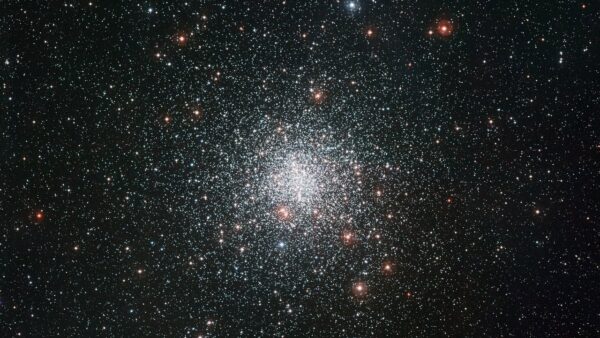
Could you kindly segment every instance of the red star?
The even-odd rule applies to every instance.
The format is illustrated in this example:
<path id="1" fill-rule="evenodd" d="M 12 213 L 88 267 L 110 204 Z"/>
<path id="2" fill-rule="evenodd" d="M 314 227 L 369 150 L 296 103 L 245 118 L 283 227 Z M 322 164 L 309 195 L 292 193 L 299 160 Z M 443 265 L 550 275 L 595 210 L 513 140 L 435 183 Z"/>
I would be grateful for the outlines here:
<path id="1" fill-rule="evenodd" d="M 440 19 L 437 23 L 435 29 L 438 35 L 442 37 L 448 37 L 452 35 L 454 31 L 454 27 L 453 22 L 447 19 Z"/>

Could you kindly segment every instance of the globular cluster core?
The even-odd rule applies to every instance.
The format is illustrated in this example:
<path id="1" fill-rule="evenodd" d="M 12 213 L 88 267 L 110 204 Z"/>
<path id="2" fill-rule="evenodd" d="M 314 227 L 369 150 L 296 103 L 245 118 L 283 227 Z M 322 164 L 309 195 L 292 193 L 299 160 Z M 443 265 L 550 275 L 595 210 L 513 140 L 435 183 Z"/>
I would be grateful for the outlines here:
<path id="1" fill-rule="evenodd" d="M 600 337 L 600 194 L 600 73 L 598 69 L 599 5 L 591 1 L 459 1 L 347 0 L 29 1 L 3 0 L 0 7 L 0 337 Z"/>

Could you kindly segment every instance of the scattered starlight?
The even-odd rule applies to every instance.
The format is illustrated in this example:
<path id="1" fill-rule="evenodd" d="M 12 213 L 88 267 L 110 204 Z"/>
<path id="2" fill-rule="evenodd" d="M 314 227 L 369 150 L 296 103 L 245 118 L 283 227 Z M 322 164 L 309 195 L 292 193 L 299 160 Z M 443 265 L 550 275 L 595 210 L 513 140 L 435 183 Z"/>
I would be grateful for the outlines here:
<path id="1" fill-rule="evenodd" d="M 596 10 L 592 3 L 431 3 L 370 0 L 284 1 L 171 1 L 104 3 L 29 4 L 25 1 L 8 1 L 0 15 L 2 31 L 0 101 L 3 110 L 0 218 L 4 228 L 0 240 L 0 336 L 203 337 L 380 337 L 495 336 L 599 336 L 596 297 L 600 276 L 597 265 L 599 211 L 596 202 L 600 143 L 596 66 Z"/>

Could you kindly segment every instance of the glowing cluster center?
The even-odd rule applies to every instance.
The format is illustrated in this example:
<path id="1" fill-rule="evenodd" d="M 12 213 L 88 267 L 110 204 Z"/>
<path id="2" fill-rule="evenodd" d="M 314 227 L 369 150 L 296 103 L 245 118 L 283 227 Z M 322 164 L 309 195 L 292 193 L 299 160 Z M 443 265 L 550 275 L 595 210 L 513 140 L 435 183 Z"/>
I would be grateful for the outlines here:
<path id="1" fill-rule="evenodd" d="M 310 202 L 318 190 L 318 182 L 316 170 L 312 166 L 296 156 L 291 156 L 291 158 L 286 159 L 281 167 L 280 171 L 275 176 L 275 187 L 278 194 L 286 201 L 302 204 Z"/>

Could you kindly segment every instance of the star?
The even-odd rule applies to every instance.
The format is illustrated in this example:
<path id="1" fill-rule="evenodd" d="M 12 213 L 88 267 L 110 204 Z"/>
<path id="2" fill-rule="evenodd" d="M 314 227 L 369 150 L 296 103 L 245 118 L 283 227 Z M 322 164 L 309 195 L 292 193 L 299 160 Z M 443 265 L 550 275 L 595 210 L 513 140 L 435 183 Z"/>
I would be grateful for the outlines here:
<path id="1" fill-rule="evenodd" d="M 40 209 L 38 210 L 33 210 L 30 215 L 30 220 L 38 224 L 44 222 L 46 215 L 44 211 Z"/>
<path id="2" fill-rule="evenodd" d="M 346 246 L 351 246 L 355 244 L 356 240 L 356 236 L 354 232 L 355 231 L 349 230 L 351 229 L 347 229 L 342 231 L 341 236 L 342 243 Z"/>
<path id="3" fill-rule="evenodd" d="M 314 88 L 310 90 L 312 94 L 312 101 L 313 103 L 318 105 L 323 103 L 325 99 L 325 93 L 323 90 Z"/>
<path id="4" fill-rule="evenodd" d="M 452 21 L 447 19 L 439 19 L 436 24 L 435 27 L 435 31 L 437 35 L 443 37 L 447 37 L 451 36 L 454 32 L 454 25 Z M 433 34 L 433 30 L 429 30 L 429 35 Z"/>
<path id="5" fill-rule="evenodd" d="M 284 205 L 281 205 L 276 208 L 276 212 L 277 218 L 281 221 L 288 221 L 291 219 L 292 215 L 291 211 L 289 207 Z"/>
<path id="6" fill-rule="evenodd" d="M 352 286 L 352 295 L 357 298 L 361 299 L 365 298 L 368 294 L 368 287 L 366 283 L 367 282 L 362 281 L 358 280 L 360 281 L 355 281 Z"/>
<path id="7" fill-rule="evenodd" d="M 394 274 L 396 270 L 396 265 L 394 261 L 390 259 L 387 259 L 383 261 L 381 265 L 381 273 L 385 276 L 390 276 Z"/>

